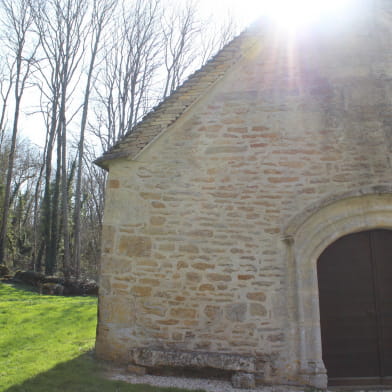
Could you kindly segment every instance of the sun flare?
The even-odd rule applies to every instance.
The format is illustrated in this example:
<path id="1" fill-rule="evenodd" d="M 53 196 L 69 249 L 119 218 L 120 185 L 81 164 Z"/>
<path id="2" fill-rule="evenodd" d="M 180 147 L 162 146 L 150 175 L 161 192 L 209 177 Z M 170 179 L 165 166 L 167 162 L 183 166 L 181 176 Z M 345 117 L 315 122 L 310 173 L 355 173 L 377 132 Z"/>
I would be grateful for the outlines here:
<path id="1" fill-rule="evenodd" d="M 259 1 L 261 0 L 253 2 L 259 7 L 262 7 L 261 12 L 266 16 L 270 18 L 281 27 L 289 29 L 298 28 L 323 21 L 323 20 L 335 17 L 339 17 L 350 11 L 349 8 L 353 6 L 355 0 L 269 0 Z"/>

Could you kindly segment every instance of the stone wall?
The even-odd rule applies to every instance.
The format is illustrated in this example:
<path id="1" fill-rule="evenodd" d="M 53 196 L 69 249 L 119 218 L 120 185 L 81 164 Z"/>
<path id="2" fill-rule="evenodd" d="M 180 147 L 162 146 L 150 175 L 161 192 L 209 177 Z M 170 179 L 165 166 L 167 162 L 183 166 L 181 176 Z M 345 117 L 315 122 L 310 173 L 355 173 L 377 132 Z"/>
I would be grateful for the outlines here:
<path id="1" fill-rule="evenodd" d="M 107 188 L 103 238 L 97 353 L 104 358 L 136 363 L 143 349 L 149 348 L 161 353 L 200 353 L 202 364 L 208 364 L 214 354 L 238 355 L 240 362 L 253 358 L 254 368 L 241 370 L 256 374 L 261 383 L 318 383 L 299 376 L 303 365 L 299 357 L 301 345 L 296 287 L 296 265 L 290 255 L 290 241 L 285 230 L 295 218 L 306 217 L 310 207 L 330 197 L 366 187 L 388 184 L 391 178 L 392 92 L 391 25 L 369 13 L 368 18 L 360 18 L 335 32 L 314 31 L 288 43 L 287 38 L 265 30 L 263 39 L 171 127 L 133 159 L 119 159 L 111 162 Z"/>

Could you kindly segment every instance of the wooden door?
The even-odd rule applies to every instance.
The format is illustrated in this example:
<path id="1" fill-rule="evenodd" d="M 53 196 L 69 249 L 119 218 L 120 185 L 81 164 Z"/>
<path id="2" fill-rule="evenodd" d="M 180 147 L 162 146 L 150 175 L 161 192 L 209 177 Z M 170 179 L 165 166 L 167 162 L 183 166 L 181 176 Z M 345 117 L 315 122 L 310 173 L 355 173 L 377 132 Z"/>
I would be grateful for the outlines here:
<path id="1" fill-rule="evenodd" d="M 374 261 L 376 265 L 376 286 L 377 302 L 378 312 L 377 310 L 379 328 L 380 340 L 381 372 L 381 376 L 390 380 L 392 376 L 392 231 L 384 230 L 379 230 L 372 233 L 372 241 L 374 256 Z"/>
<path id="2" fill-rule="evenodd" d="M 318 275 L 323 359 L 327 370 L 330 385 L 335 384 L 386 384 L 392 373 L 392 230 L 373 230 L 345 236 L 329 246 L 321 255 L 318 261 Z"/>

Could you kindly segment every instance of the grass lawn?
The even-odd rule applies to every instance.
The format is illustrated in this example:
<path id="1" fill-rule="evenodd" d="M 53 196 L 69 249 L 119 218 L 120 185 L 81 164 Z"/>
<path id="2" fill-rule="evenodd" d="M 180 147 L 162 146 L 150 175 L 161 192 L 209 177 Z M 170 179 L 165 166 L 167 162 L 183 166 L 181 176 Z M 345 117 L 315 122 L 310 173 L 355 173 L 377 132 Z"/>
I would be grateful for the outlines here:
<path id="1" fill-rule="evenodd" d="M 144 385 L 132 385 L 119 381 L 106 380 L 102 375 L 102 364 L 94 359 L 92 354 L 95 338 L 97 299 L 92 297 L 69 297 L 43 296 L 23 288 L 0 283 L 0 392 L 101 392 L 159 392 L 180 391 L 179 389 L 151 387 Z"/>

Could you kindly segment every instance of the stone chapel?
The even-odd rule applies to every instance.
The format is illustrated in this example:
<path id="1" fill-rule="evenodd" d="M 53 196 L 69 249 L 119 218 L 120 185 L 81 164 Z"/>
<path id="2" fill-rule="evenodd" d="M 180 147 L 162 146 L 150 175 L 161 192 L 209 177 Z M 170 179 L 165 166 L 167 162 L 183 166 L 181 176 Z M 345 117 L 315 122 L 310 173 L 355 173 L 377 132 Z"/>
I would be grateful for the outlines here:
<path id="1" fill-rule="evenodd" d="M 355 12 L 331 23 L 321 23 L 290 36 L 267 21 L 256 23 L 239 35 L 140 122 L 132 131 L 95 162 L 108 172 L 104 218 L 96 352 L 99 357 L 133 366 L 140 371 L 153 372 L 157 370 L 185 371 L 231 378 L 234 385 L 249 387 L 266 384 L 310 386 L 323 389 L 332 384 L 388 383 L 392 378 L 392 13 L 392 0 L 359 0 Z"/>

